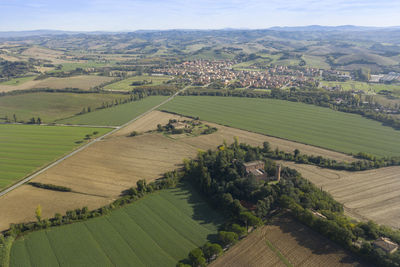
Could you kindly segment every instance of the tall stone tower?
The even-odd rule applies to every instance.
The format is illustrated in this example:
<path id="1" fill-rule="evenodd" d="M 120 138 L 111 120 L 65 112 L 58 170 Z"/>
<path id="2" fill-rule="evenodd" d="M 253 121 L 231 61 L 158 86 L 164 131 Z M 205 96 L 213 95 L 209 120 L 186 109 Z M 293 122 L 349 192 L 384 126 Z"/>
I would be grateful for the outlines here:
<path id="1" fill-rule="evenodd" d="M 281 164 L 278 164 L 276 168 L 276 178 L 279 183 L 281 176 Z"/>

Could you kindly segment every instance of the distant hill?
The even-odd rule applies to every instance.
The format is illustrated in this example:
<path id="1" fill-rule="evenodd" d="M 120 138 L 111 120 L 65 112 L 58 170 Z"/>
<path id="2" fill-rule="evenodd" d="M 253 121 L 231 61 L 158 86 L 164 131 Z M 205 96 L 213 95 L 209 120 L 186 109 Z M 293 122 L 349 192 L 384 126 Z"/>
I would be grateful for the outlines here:
<path id="1" fill-rule="evenodd" d="M 311 25 L 307 26 L 303 26 L 285 27 L 273 27 L 269 28 L 270 30 L 281 31 L 360 31 L 373 30 L 382 29 L 378 27 L 374 27 L 356 26 L 352 25 L 332 26 Z"/>
<path id="2" fill-rule="evenodd" d="M 387 31 L 400 30 L 400 26 L 390 27 L 370 27 L 349 25 L 335 26 L 308 25 L 310 26 L 295 26 L 293 27 L 279 26 L 263 29 L 258 29 L 254 30 L 248 29 L 242 29 L 228 28 L 217 30 L 210 30 L 182 29 L 160 30 L 146 30 L 124 31 L 117 32 L 101 31 L 70 31 L 54 30 L 44 29 L 25 31 L 0 31 L 0 38 L 8 38 L 25 37 L 38 36 L 61 35 L 65 35 L 86 34 L 90 35 L 103 34 L 133 33 L 140 34 L 151 34 L 163 32 L 164 34 L 169 32 L 180 33 L 186 33 L 190 32 L 195 33 L 202 33 L 211 32 L 215 33 L 232 32 L 249 32 L 247 33 L 261 32 L 265 33 L 270 31 L 285 32 L 333 32 L 331 31 L 340 32 L 348 32 L 355 31 L 359 32 L 366 31 L 380 31 L 384 30 Z"/>
<path id="3" fill-rule="evenodd" d="M 101 34 L 110 33 L 111 35 L 111 32 L 96 31 L 91 32 L 75 31 L 71 31 L 53 30 L 39 29 L 41 30 L 21 31 L 0 31 L 0 38 L 15 38 L 39 36 L 63 35 L 87 34 Z"/>

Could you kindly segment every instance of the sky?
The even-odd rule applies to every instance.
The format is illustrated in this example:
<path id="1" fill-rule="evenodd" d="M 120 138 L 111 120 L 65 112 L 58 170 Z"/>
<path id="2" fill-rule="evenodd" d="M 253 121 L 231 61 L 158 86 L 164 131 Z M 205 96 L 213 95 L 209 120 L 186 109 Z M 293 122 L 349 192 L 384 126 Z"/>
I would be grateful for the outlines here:
<path id="1" fill-rule="evenodd" d="M 376 26 L 400 26 L 400 0 L 394 0 L 112 0 L 0 0 L 0 31 L 11 31 L 47 29 L 78 31 L 129 31 L 143 29 L 213 29 L 232 28 L 261 29 L 276 26 L 294 26 L 317 25 L 333 26 L 341 25 Z"/>

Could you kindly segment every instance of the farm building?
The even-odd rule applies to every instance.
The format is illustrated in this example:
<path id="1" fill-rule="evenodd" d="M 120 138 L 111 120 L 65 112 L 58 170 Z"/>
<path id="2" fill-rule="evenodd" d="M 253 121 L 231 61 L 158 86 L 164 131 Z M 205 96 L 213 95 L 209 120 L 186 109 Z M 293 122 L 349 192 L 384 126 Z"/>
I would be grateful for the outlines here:
<path id="1" fill-rule="evenodd" d="M 266 164 L 262 161 L 250 161 L 252 162 L 243 163 L 243 164 L 245 168 L 247 173 L 253 172 L 253 171 L 261 169 L 264 169 L 265 165 Z"/>
<path id="2" fill-rule="evenodd" d="M 373 242 L 373 245 L 378 248 L 380 248 L 386 252 L 389 253 L 393 253 L 398 250 L 399 245 L 395 243 L 388 238 L 382 237 L 380 237 L 380 238 Z"/>
<path id="3" fill-rule="evenodd" d="M 178 130 L 181 129 L 185 129 L 190 127 L 187 123 L 178 121 L 170 124 L 174 127 L 173 128 Z"/>
<path id="4" fill-rule="evenodd" d="M 253 174 L 257 179 L 258 180 L 266 180 L 267 176 L 267 175 L 264 170 L 265 164 L 263 161 L 253 161 L 251 162 L 243 163 L 243 165 L 245 168 L 247 174 Z"/>

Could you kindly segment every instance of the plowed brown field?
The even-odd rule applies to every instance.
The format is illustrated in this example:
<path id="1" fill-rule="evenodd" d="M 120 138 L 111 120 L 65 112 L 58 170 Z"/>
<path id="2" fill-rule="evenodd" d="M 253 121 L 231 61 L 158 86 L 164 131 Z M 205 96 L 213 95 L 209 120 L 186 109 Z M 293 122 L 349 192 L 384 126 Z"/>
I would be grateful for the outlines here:
<path id="1" fill-rule="evenodd" d="M 80 76 L 71 77 L 63 78 L 58 78 L 52 77 L 42 80 L 34 80 L 25 82 L 19 85 L 0 85 L 0 92 L 7 92 L 17 90 L 23 90 L 39 88 L 63 89 L 68 88 L 76 88 L 84 90 L 88 90 L 103 83 L 113 80 L 114 79 L 110 77 L 91 75 L 82 75 Z"/>
<path id="2" fill-rule="evenodd" d="M 296 266 L 322 266 L 326 267 L 335 266 L 363 266 L 358 260 L 346 252 L 335 244 L 321 236 L 302 224 L 298 223 L 287 217 L 280 217 L 271 224 L 258 229 L 214 262 L 210 266 L 214 267 L 225 266 L 235 267 L 268 266 L 286 266 L 283 262 L 271 248 L 267 244 L 267 240 L 272 244 L 274 248 L 282 254 L 291 265 Z"/>

